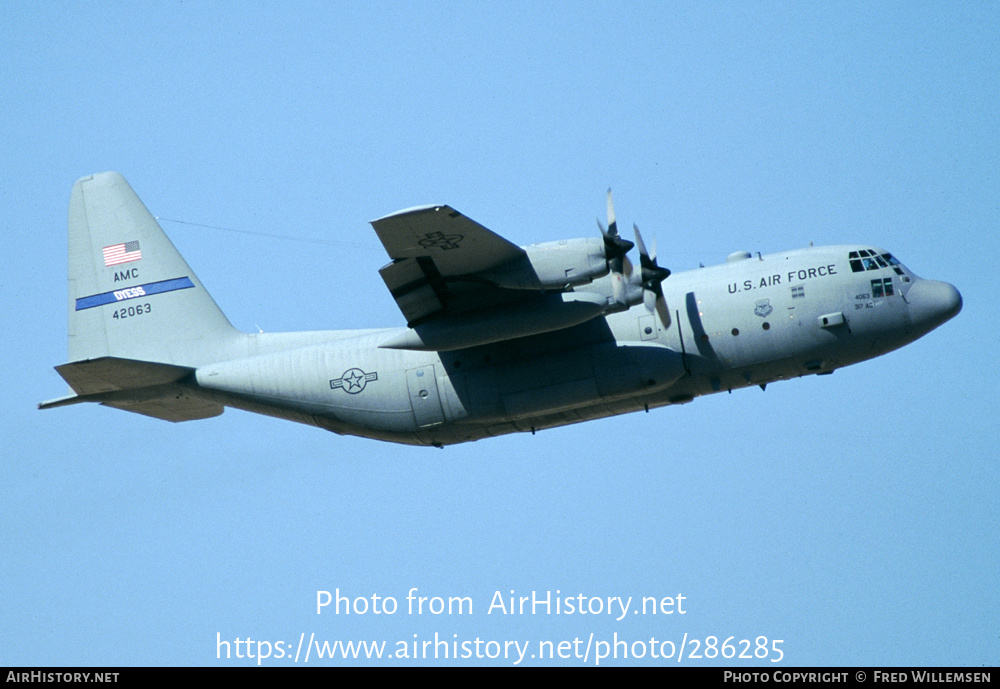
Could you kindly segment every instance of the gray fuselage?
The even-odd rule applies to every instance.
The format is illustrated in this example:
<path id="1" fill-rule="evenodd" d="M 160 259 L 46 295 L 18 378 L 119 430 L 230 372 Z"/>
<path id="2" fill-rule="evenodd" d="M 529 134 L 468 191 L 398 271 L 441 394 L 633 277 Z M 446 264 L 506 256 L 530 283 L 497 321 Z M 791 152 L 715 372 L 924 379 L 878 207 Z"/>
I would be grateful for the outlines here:
<path id="1" fill-rule="evenodd" d="M 230 343 L 224 362 L 197 364 L 194 378 L 195 394 L 225 405 L 315 425 L 335 432 L 403 443 L 440 446 L 515 432 L 536 430 L 688 401 L 702 395 L 812 374 L 821 374 L 886 353 L 915 340 L 958 313 L 962 303 L 958 290 L 946 283 L 920 279 L 882 250 L 863 246 L 827 246 L 762 256 L 735 253 L 726 263 L 672 275 L 662 284 L 668 319 L 640 305 L 553 332 L 452 351 L 413 351 L 383 346 L 405 334 L 406 329 L 248 335 Z M 606 295 L 612 291 L 606 276 L 573 291 Z"/>

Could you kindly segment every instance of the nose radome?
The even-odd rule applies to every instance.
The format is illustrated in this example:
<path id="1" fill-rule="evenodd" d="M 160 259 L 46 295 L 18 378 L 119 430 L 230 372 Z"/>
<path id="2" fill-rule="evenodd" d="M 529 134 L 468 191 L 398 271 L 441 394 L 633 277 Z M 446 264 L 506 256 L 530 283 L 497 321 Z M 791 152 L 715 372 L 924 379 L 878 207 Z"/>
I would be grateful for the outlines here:
<path id="1" fill-rule="evenodd" d="M 936 327 L 958 314 L 962 307 L 963 303 L 961 295 L 953 285 L 945 282 L 921 279 L 915 282 L 906 294 L 906 299 L 909 304 L 911 322 L 929 329 Z"/>

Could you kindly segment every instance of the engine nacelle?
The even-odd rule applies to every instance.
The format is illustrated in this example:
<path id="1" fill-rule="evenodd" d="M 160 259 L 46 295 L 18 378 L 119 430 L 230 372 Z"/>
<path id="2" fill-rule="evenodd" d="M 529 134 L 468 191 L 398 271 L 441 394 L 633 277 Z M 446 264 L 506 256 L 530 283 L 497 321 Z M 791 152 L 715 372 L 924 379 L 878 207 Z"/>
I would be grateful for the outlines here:
<path id="1" fill-rule="evenodd" d="M 525 256 L 477 275 L 504 288 L 536 290 L 549 289 L 560 289 L 565 287 L 586 284 L 607 274 L 608 270 L 603 240 L 596 238 L 553 241 L 524 247 Z"/>

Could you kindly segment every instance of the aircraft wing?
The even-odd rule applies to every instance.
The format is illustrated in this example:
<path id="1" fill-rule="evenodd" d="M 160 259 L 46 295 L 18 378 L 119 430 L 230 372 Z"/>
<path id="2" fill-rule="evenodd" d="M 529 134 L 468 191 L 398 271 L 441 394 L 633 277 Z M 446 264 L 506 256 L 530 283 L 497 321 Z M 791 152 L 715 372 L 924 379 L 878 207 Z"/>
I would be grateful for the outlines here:
<path id="1" fill-rule="evenodd" d="M 476 275 L 526 257 L 524 250 L 446 205 L 438 205 L 406 209 L 375 220 L 371 223 L 393 262 L 379 270 L 381 275 L 409 324 L 413 326 L 435 316 L 483 309 L 530 298 L 524 291 L 501 288 Z"/>

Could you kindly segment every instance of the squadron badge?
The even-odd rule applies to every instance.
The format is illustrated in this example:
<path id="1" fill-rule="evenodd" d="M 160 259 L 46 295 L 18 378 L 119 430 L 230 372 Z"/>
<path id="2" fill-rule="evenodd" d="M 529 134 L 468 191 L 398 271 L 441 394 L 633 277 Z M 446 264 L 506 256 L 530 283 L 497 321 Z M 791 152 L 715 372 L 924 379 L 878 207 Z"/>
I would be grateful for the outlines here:
<path id="1" fill-rule="evenodd" d="M 769 299 L 763 299 L 755 302 L 756 309 L 755 307 L 754 313 L 762 318 L 767 316 L 772 313 L 773 309 L 769 302 Z"/>

